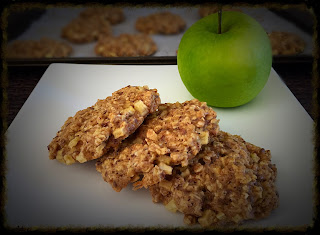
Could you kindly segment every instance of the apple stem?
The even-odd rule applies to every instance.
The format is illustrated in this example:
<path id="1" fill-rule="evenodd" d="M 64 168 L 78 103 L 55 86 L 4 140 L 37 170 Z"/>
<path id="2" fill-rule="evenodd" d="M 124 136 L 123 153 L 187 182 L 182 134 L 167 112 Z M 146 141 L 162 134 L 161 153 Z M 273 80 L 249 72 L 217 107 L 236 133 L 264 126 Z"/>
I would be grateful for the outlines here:
<path id="1" fill-rule="evenodd" d="M 221 22 L 222 8 L 221 4 L 219 4 L 218 9 L 218 34 L 221 34 Z"/>

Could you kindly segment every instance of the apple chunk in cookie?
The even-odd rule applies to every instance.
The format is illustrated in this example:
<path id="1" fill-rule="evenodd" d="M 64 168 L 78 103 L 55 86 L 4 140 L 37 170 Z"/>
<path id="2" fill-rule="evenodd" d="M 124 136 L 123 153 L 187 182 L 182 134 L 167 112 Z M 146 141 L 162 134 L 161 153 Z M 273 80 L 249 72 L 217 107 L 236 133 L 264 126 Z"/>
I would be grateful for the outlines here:
<path id="1" fill-rule="evenodd" d="M 127 86 L 115 92 L 110 96 L 105 99 L 97 101 L 94 105 L 83 110 L 78 111 L 73 117 L 69 117 L 48 146 L 49 154 L 49 158 L 57 160 L 68 165 L 77 162 L 82 163 L 91 160 L 99 158 L 109 150 L 117 149 L 120 143 L 137 129 L 141 125 L 148 114 L 156 111 L 160 103 L 160 98 L 156 89 L 150 89 L 146 86 L 142 87 L 138 86 Z"/>
<path id="2" fill-rule="evenodd" d="M 166 175 L 171 175 L 173 167 L 179 165 L 183 167 L 188 165 L 190 160 L 196 156 L 200 150 L 202 146 L 208 144 L 211 138 L 217 134 L 219 127 L 215 112 L 203 102 L 196 100 L 191 100 L 183 103 L 163 104 L 159 105 L 158 111 L 148 116 L 143 124 L 138 128 L 136 132 L 122 143 L 120 148 L 116 151 L 99 159 L 96 164 L 96 167 L 106 182 L 110 183 L 115 191 L 120 191 L 131 182 L 134 182 L 134 189 L 138 189 L 143 187 L 147 188 L 152 185 L 158 183 L 165 178 Z"/>

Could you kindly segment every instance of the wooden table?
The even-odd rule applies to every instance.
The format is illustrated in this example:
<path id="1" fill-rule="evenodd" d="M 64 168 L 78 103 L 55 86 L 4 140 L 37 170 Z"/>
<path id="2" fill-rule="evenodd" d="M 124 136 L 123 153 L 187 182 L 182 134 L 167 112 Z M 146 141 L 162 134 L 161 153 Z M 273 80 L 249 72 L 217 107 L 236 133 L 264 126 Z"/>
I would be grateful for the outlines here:
<path id="1" fill-rule="evenodd" d="M 8 84 L 7 89 L 7 126 L 8 128 L 23 105 L 37 84 L 47 68 L 47 66 L 9 66 L 7 72 L 7 78 Z M 309 114 L 314 120 L 315 116 L 313 112 L 312 103 L 313 90 L 312 81 L 312 63 L 308 62 L 296 63 L 274 63 L 273 67 L 284 81 L 291 91 Z"/>

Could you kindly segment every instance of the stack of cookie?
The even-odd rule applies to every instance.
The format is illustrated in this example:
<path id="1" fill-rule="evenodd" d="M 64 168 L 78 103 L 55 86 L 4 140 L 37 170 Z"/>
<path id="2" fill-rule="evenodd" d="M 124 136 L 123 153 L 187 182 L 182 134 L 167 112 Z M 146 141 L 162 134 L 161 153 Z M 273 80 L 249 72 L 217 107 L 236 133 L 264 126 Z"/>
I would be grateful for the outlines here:
<path id="1" fill-rule="evenodd" d="M 162 202 L 167 209 L 174 212 L 178 211 L 184 214 L 184 222 L 189 225 L 198 223 L 203 227 L 231 224 L 238 224 L 246 220 L 263 218 L 269 215 L 278 205 L 278 196 L 275 185 L 277 170 L 274 164 L 271 164 L 271 155 L 269 151 L 244 141 L 240 136 L 230 134 L 219 130 L 219 122 L 215 111 L 202 102 L 195 99 L 181 103 L 169 103 L 161 104 L 157 90 L 146 87 L 127 86 L 115 92 L 104 100 L 98 100 L 96 104 L 78 112 L 67 120 L 48 147 L 50 159 L 55 159 L 67 165 L 78 162 L 83 163 L 97 158 L 96 167 L 105 181 L 109 183 L 114 190 L 118 192 L 132 183 L 134 191 L 143 187 L 149 189 L 154 202 Z"/>

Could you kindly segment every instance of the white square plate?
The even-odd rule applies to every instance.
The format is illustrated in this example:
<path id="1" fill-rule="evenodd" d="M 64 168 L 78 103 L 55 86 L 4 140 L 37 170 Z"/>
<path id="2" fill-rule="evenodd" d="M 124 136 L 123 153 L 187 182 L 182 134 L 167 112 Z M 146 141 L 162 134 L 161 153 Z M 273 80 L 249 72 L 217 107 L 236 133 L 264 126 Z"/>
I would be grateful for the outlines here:
<path id="1" fill-rule="evenodd" d="M 68 117 L 74 115 L 78 110 L 83 109 L 108 96 L 113 92 L 128 85 L 147 85 L 151 88 L 157 88 L 163 102 L 182 102 L 193 98 L 183 85 L 176 65 L 148 66 L 51 64 L 12 123 L 7 132 L 7 170 L 6 174 L 7 188 L 7 198 L 5 209 L 7 222 L 10 227 L 55 226 L 88 227 L 92 226 L 111 227 L 127 226 L 134 227 L 183 227 L 183 214 L 168 212 L 163 205 L 153 203 L 148 190 L 133 191 L 130 186 L 118 193 L 112 190 L 111 186 L 103 180 L 100 174 L 95 169 L 95 162 L 67 166 L 55 161 L 49 160 L 47 146 Z M 278 168 L 277 185 L 280 197 L 280 206 L 266 219 L 245 223 L 245 226 L 273 227 L 300 226 L 312 224 L 313 208 L 313 141 L 313 121 L 272 68 L 268 82 L 260 94 L 248 104 L 235 108 L 214 108 L 220 120 L 220 128 L 232 134 L 239 134 L 247 141 L 271 151 L 272 161 Z"/>

